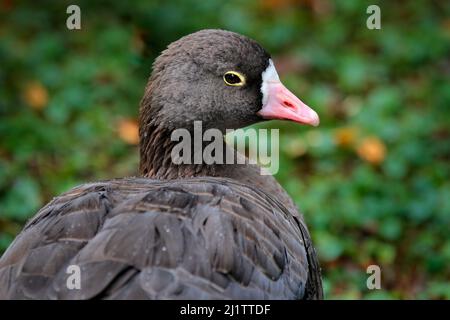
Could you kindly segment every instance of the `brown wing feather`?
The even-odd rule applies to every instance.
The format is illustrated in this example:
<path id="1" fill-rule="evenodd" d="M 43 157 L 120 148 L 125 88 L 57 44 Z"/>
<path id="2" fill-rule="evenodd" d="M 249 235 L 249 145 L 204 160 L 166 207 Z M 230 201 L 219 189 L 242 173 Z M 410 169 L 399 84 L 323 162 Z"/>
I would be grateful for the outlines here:
<path id="1" fill-rule="evenodd" d="M 321 298 L 321 288 L 315 289 L 320 273 L 306 227 L 273 198 L 257 189 L 228 179 L 218 178 L 201 178 L 167 181 L 132 178 L 82 185 L 54 199 L 31 220 L 0 260 L 0 299 L 87 299 L 91 298 L 130 299 L 277 299 Z M 78 265 L 81 270 L 81 290 L 69 290 L 66 286 L 67 276 L 66 270 L 69 265 Z"/>

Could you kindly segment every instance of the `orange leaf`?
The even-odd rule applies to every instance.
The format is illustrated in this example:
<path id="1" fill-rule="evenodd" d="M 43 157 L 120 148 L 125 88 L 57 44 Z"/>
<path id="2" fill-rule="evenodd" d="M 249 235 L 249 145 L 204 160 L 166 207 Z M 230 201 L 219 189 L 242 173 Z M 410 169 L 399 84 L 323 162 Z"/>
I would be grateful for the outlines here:
<path id="1" fill-rule="evenodd" d="M 32 108 L 37 110 L 41 110 L 46 107 L 46 106 L 48 102 L 48 93 L 46 88 L 39 82 L 30 82 L 30 83 L 26 85 L 24 92 L 24 98 L 27 104 Z"/>
<path id="2" fill-rule="evenodd" d="M 379 138 L 375 137 L 368 137 L 363 140 L 357 148 L 357 152 L 360 157 L 366 161 L 373 164 L 379 164 L 385 160 L 386 154 L 386 148 L 383 142 Z"/>
<path id="3" fill-rule="evenodd" d="M 334 133 L 334 139 L 336 144 L 342 146 L 349 146 L 353 145 L 356 140 L 358 133 L 358 132 L 357 128 L 353 127 L 345 127 L 337 129 Z"/>
<path id="4" fill-rule="evenodd" d="M 120 138 L 124 141 L 129 144 L 137 145 L 139 142 L 139 133 L 138 124 L 136 120 L 132 119 L 123 119 L 119 121 L 118 126 L 118 133 Z"/>

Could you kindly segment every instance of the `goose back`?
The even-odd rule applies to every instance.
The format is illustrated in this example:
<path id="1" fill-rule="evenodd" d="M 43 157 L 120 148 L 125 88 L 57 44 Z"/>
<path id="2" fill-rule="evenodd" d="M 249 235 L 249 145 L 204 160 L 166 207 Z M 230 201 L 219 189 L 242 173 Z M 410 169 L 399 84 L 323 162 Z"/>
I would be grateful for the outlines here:
<path id="1" fill-rule="evenodd" d="M 284 299 L 321 298 L 320 272 L 308 232 L 302 221 L 275 198 L 260 189 L 226 178 L 205 177 L 165 181 L 142 178 L 119 179 L 82 185 L 54 199 L 31 219 L 0 260 L 0 299 L 88 299 L 92 298 L 123 299 Z M 71 264 L 80 267 L 81 290 L 70 290 L 67 286 L 67 269 Z"/>

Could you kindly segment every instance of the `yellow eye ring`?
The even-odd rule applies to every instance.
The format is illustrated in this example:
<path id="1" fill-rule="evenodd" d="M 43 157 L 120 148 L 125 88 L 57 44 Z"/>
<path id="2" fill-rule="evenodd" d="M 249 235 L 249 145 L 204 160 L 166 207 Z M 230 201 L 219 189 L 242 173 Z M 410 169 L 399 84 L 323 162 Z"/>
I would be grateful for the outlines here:
<path id="1" fill-rule="evenodd" d="M 230 86 L 243 86 L 246 82 L 245 76 L 238 72 L 234 71 L 229 71 L 224 74 L 223 79 L 226 84 Z"/>

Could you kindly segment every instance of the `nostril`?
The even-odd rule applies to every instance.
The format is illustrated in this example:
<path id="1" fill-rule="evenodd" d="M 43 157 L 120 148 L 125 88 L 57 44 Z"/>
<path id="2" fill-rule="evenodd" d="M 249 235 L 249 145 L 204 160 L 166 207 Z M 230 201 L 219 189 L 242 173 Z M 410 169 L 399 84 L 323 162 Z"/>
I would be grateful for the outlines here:
<path id="1" fill-rule="evenodd" d="M 283 103 L 284 106 L 288 108 L 294 109 L 295 107 L 291 102 L 284 100 Z"/>

